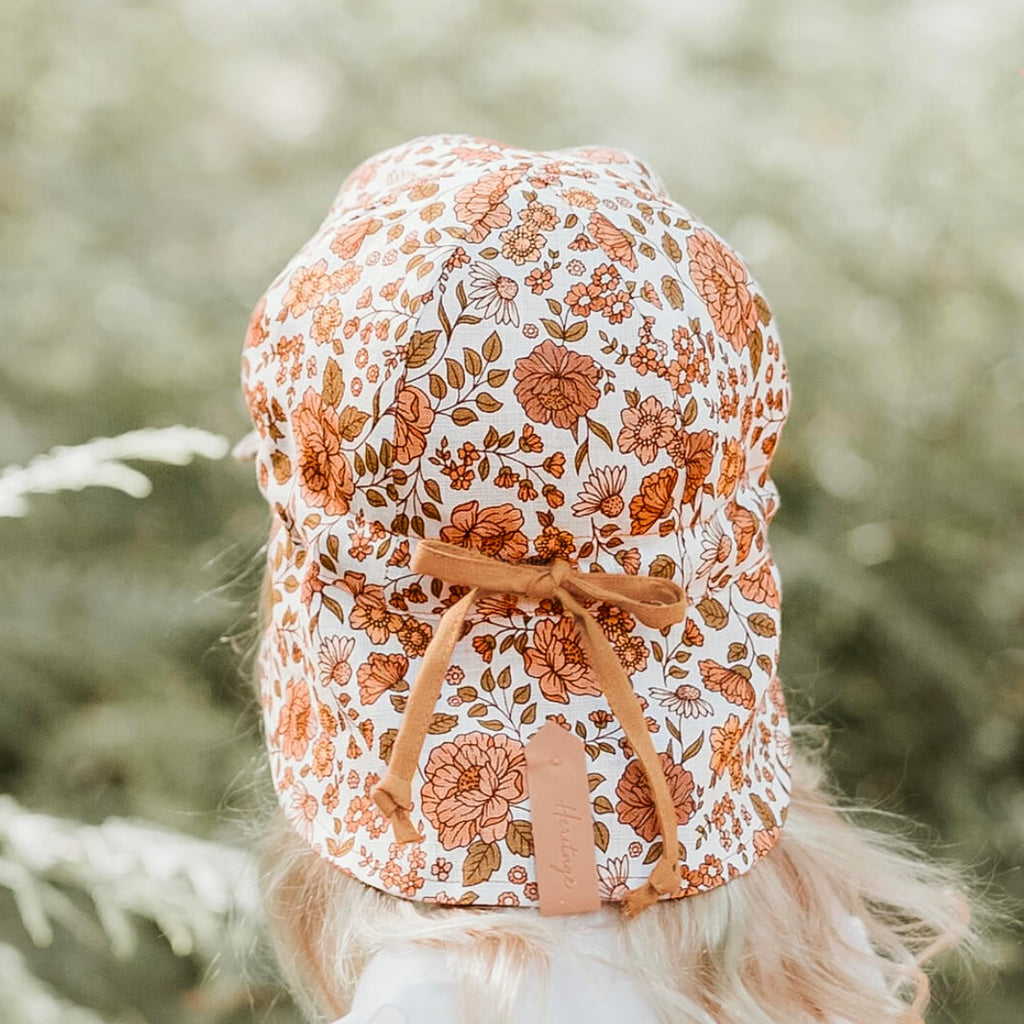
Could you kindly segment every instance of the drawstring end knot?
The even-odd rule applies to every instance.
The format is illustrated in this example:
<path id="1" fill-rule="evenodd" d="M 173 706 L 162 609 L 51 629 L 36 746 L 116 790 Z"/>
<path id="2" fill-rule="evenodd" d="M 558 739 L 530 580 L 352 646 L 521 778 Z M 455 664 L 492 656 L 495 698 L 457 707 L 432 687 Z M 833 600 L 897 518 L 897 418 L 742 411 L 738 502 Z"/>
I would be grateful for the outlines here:
<path id="1" fill-rule="evenodd" d="M 425 840 L 425 836 L 419 833 L 412 824 L 409 812 L 413 809 L 409 783 L 386 779 L 375 786 L 371 793 L 372 798 L 379 809 L 390 820 L 395 836 L 395 841 L 399 843 L 420 842 Z M 400 800 L 404 795 L 405 801 Z"/>
<path id="2" fill-rule="evenodd" d="M 637 888 L 627 892 L 620 902 L 620 913 L 623 919 L 628 920 L 634 918 L 649 906 L 658 901 L 661 895 L 673 893 L 681 886 L 681 870 L 678 861 L 671 863 L 664 859 L 661 859 L 645 882 Z"/>

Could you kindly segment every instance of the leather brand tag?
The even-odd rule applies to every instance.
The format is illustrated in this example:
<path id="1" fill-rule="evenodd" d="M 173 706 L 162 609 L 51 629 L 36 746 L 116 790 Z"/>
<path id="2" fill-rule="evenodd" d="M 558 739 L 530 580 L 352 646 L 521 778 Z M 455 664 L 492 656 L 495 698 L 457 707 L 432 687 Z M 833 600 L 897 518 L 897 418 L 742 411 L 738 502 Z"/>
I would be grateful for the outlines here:
<path id="1" fill-rule="evenodd" d="M 562 915 L 595 911 L 600 907 L 594 831 L 584 746 L 579 737 L 549 720 L 526 744 L 527 780 L 541 916 Z"/>

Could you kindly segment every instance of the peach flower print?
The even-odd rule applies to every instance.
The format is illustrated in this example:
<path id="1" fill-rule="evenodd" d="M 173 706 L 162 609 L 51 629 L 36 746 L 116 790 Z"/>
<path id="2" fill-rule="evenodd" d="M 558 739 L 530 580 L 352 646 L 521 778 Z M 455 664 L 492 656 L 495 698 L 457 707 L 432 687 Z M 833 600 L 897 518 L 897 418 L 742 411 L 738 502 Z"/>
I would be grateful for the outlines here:
<path id="1" fill-rule="evenodd" d="M 685 469 L 686 475 L 682 498 L 683 504 L 692 504 L 705 481 L 714 461 L 714 450 L 716 435 L 706 430 L 692 433 L 680 431 L 666 446 L 667 453 L 672 457 L 674 464 Z"/>
<path id="2" fill-rule="evenodd" d="M 296 760 L 303 758 L 314 732 L 314 723 L 309 692 L 305 682 L 300 680 L 288 683 L 284 703 L 281 710 L 276 733 L 276 738 L 285 757 Z"/>
<path id="3" fill-rule="evenodd" d="M 392 633 L 398 632 L 403 623 L 402 617 L 388 607 L 382 586 L 374 584 L 365 584 L 355 596 L 355 604 L 349 616 L 349 624 L 356 629 L 364 629 L 374 644 L 385 644 Z"/>
<path id="4" fill-rule="evenodd" d="M 619 450 L 625 454 L 635 452 L 641 464 L 648 464 L 654 460 L 660 447 L 667 445 L 676 435 L 674 411 L 664 406 L 654 395 L 646 397 L 637 407 L 627 407 L 621 410 L 620 415 L 623 425 L 617 439 Z"/>
<path id="5" fill-rule="evenodd" d="M 780 606 L 780 595 L 772 571 L 772 564 L 769 560 L 754 572 L 740 576 L 737 583 L 739 590 L 748 600 L 766 605 L 777 610 Z"/>
<path id="6" fill-rule="evenodd" d="M 311 336 L 319 343 L 326 343 L 331 340 L 336 330 L 340 326 L 344 319 L 337 299 L 331 299 L 328 303 L 316 307 L 313 316 L 313 322 L 310 332 Z"/>
<path id="7" fill-rule="evenodd" d="M 424 771 L 427 780 L 421 788 L 422 813 L 437 830 L 443 849 L 467 847 L 477 839 L 491 844 L 505 838 L 511 818 L 512 807 L 526 799 L 525 776 L 526 759 L 523 744 L 509 736 L 473 732 L 461 735 L 432 749 Z"/>
<path id="8" fill-rule="evenodd" d="M 248 348 L 261 344 L 270 334 L 263 324 L 263 320 L 266 310 L 266 296 L 264 293 L 251 314 L 245 338 L 245 347 Z"/>
<path id="9" fill-rule="evenodd" d="M 641 762 L 634 758 L 627 763 L 625 770 L 616 787 L 616 794 L 619 798 L 616 808 L 619 822 L 630 827 L 646 841 L 651 842 L 660 831 L 655 804 Z M 677 824 L 685 824 L 696 811 L 693 799 L 694 783 L 693 774 L 674 761 L 668 754 L 659 752 L 658 756 L 664 770 L 675 808 Z"/>
<path id="10" fill-rule="evenodd" d="M 531 200 L 526 208 L 520 212 L 520 219 L 539 232 L 552 230 L 557 226 L 559 218 L 554 206 L 541 203 L 537 200 Z"/>
<path id="11" fill-rule="evenodd" d="M 511 186 L 520 180 L 523 172 L 515 169 L 503 169 L 484 174 L 476 181 L 458 191 L 455 196 L 454 209 L 457 220 L 470 226 L 465 236 L 468 242 L 481 242 L 493 229 L 507 226 L 511 221 L 511 210 L 504 201 Z"/>
<path id="12" fill-rule="evenodd" d="M 513 391 L 527 417 L 536 422 L 551 423 L 560 428 L 573 428 L 579 418 L 597 406 L 601 394 L 597 386 L 600 375 L 600 365 L 591 357 L 554 344 L 551 339 L 546 339 L 527 356 L 516 360 L 514 375 L 519 382 Z"/>
<path id="13" fill-rule="evenodd" d="M 344 260 L 349 260 L 354 258 L 370 230 L 377 230 L 381 225 L 380 221 L 370 217 L 367 217 L 343 227 L 336 233 L 331 245 L 331 251 Z"/>
<path id="14" fill-rule="evenodd" d="M 638 266 L 631 239 L 602 214 L 596 211 L 591 214 L 588 225 L 589 232 L 609 258 L 622 264 L 634 272 Z"/>
<path id="15" fill-rule="evenodd" d="M 578 188 L 568 188 L 561 193 L 563 199 L 571 205 L 590 209 L 594 209 L 598 203 L 597 197 L 592 192 Z"/>
<path id="16" fill-rule="evenodd" d="M 747 269 L 737 256 L 708 231 L 701 228 L 687 238 L 690 276 L 708 309 L 718 333 L 728 341 L 736 352 L 740 353 L 747 344 L 749 334 L 757 325 L 757 309 L 747 285 Z"/>
<path id="17" fill-rule="evenodd" d="M 507 503 L 481 509 L 475 500 L 458 505 L 453 511 L 451 525 L 442 528 L 440 534 L 441 540 L 477 550 L 487 555 L 506 561 L 516 561 L 525 556 L 528 550 L 528 541 L 521 529 L 524 521 L 522 512 L 515 506 Z"/>
<path id="18" fill-rule="evenodd" d="M 393 688 L 404 679 L 409 663 L 407 658 L 400 654 L 392 654 L 384 655 L 378 652 L 371 652 L 368 657 L 368 661 L 359 667 L 357 674 L 361 703 L 365 706 L 376 702 L 382 694 Z"/>
<path id="19" fill-rule="evenodd" d="M 420 389 L 406 384 L 403 379 L 396 383 L 396 397 L 392 408 L 395 418 L 395 427 L 392 441 L 395 461 L 404 464 L 409 464 L 418 459 L 426 449 L 426 433 L 433 423 L 435 414 L 427 395 Z"/>
<path id="20" fill-rule="evenodd" d="M 587 658 L 580 642 L 578 630 L 572 616 L 564 615 L 556 621 L 543 618 L 536 623 L 533 636 L 534 644 L 524 649 L 524 667 L 529 675 L 539 680 L 542 693 L 550 700 L 561 703 L 569 703 L 568 693 L 599 695 L 602 691 L 592 676 Z"/>
<path id="21" fill-rule="evenodd" d="M 321 259 L 310 267 L 300 267 L 292 274 L 288 290 L 282 299 L 282 308 L 277 320 L 283 320 L 288 314 L 296 318 L 301 316 L 309 309 L 318 305 L 330 286 L 329 276 L 326 272 L 327 264 L 325 259 Z"/>
<path id="22" fill-rule="evenodd" d="M 293 422 L 299 467 L 299 480 L 303 495 L 310 504 L 322 508 L 328 515 L 341 515 L 348 511 L 350 500 L 355 490 L 353 475 L 348 459 L 341 450 L 340 428 L 336 411 L 324 404 L 320 392 L 313 388 L 308 388 L 293 415 Z"/>
<path id="23" fill-rule="evenodd" d="M 539 259 L 541 254 L 541 249 L 546 243 L 545 237 L 537 232 L 535 228 L 529 223 L 524 223 L 500 234 L 500 239 L 502 246 L 502 255 L 513 262 L 518 266 L 528 262 L 533 262 Z"/>

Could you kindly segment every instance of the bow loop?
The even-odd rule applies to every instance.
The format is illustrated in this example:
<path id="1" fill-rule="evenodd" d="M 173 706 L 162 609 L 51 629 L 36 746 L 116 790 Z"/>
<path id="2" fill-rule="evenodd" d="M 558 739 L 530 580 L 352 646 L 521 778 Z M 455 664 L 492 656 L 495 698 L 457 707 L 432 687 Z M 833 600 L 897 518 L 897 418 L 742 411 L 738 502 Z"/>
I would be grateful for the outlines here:
<path id="1" fill-rule="evenodd" d="M 440 578 L 451 584 L 459 584 L 501 593 L 517 594 L 537 598 L 554 597 L 561 588 L 578 597 L 611 603 L 634 615 L 648 627 L 659 628 L 684 620 L 687 607 L 685 590 L 673 581 L 649 576 L 636 576 L 575 570 L 565 559 L 557 558 L 549 565 L 504 562 L 470 549 L 435 539 L 423 539 L 418 542 L 409 566 L 415 571 Z"/>

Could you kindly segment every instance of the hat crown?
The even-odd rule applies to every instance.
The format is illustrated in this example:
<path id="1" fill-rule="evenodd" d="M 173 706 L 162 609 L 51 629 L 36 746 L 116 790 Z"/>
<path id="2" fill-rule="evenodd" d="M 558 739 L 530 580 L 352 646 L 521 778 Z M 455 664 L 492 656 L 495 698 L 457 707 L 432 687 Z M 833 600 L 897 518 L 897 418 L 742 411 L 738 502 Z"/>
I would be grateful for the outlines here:
<path id="1" fill-rule="evenodd" d="M 626 538 L 693 528 L 717 515 L 738 490 L 767 486 L 766 469 L 788 408 L 788 384 L 774 323 L 760 289 L 737 253 L 666 195 L 658 178 L 637 158 L 618 150 L 590 147 L 539 153 L 465 136 L 422 138 L 367 160 L 348 176 L 320 228 L 267 290 L 253 315 L 244 362 L 245 391 L 260 435 L 261 484 L 271 504 L 288 511 L 296 523 L 355 515 L 393 534 L 468 542 L 504 559 L 579 557 L 587 536 Z"/>
<path id="2" fill-rule="evenodd" d="M 639 880 L 657 897 L 677 884 L 661 836 L 674 806 L 684 860 L 680 896 L 712 888 L 748 869 L 778 838 L 788 800 L 789 725 L 777 677 L 780 591 L 765 532 L 778 498 L 767 473 L 789 406 L 788 380 L 774 320 L 760 288 L 737 252 L 668 196 L 653 170 L 628 152 L 592 146 L 540 153 L 458 134 L 420 138 L 372 157 L 348 175 L 322 224 L 260 298 L 250 320 L 242 361 L 243 391 L 257 432 L 257 479 L 276 516 L 268 552 L 270 612 L 259 655 L 264 724 L 276 790 L 292 824 L 323 856 L 363 881 L 407 898 L 488 905 L 538 904 L 524 745 L 547 720 L 567 729 L 584 746 L 602 899 L 623 900 Z M 551 566 L 545 574 L 502 565 L 492 579 L 531 577 L 525 588 L 466 581 L 421 561 L 430 545 L 505 562 Z M 567 615 L 564 593 L 570 570 L 575 578 L 611 572 Z M 397 745 L 406 764 L 402 788 L 381 793 Z M 393 842 L 383 810 L 396 815 L 422 842 Z M 438 702 L 422 704 L 421 678 L 437 685 Z M 418 739 L 411 747 L 395 737 L 415 719 Z M 437 636 L 450 645 L 440 662 L 430 654 Z"/>

